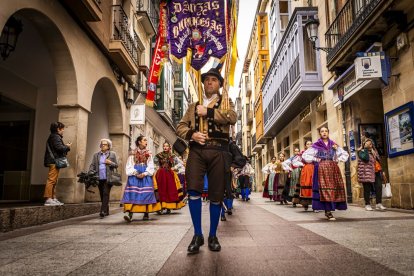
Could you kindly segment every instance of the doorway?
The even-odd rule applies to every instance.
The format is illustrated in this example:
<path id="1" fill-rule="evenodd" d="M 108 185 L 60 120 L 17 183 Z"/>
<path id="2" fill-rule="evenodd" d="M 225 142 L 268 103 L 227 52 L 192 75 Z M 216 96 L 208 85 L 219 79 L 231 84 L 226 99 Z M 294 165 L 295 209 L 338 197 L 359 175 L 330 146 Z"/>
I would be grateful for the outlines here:
<path id="1" fill-rule="evenodd" d="M 32 129 L 34 114 L 34 110 L 11 100 L 5 97 L 0 97 L 0 112 L 1 116 L 0 125 L 0 146 L 1 160 L 5 161 L 0 163 L 0 200 L 4 201 L 25 200 L 30 200 L 30 184 L 31 150 L 33 130 Z"/>

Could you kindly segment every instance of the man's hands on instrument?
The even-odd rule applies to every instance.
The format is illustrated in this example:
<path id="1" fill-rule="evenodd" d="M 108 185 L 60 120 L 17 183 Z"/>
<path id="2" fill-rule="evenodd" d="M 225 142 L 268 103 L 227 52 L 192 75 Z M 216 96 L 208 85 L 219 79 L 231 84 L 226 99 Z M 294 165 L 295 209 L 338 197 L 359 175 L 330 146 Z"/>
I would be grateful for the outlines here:
<path id="1" fill-rule="evenodd" d="M 198 116 L 203 117 L 207 115 L 207 108 L 201 105 L 197 105 L 196 112 Z"/>
<path id="2" fill-rule="evenodd" d="M 191 139 L 196 142 L 202 145 L 206 144 L 205 143 L 207 138 L 207 134 L 200 132 L 194 132 Z"/>

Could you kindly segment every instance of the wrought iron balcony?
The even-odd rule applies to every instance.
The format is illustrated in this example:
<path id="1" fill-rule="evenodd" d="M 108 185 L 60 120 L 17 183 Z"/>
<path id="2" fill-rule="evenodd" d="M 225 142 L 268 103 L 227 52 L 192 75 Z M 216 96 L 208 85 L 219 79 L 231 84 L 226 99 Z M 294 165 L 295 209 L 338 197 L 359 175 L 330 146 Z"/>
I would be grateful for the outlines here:
<path id="1" fill-rule="evenodd" d="M 252 92 L 252 88 L 250 80 L 249 80 L 245 82 L 245 85 L 246 97 L 250 97 Z"/>
<path id="2" fill-rule="evenodd" d="M 370 16 L 374 14 L 374 11 L 386 0 L 348 0 L 330 26 L 325 34 L 326 47 L 333 49 L 327 54 L 327 59 L 328 65 L 332 60 L 338 54 L 343 47 L 350 39 L 364 24 Z"/>
<path id="3" fill-rule="evenodd" d="M 137 0 L 137 5 L 136 3 L 137 11 L 137 15 L 142 16 L 144 20 L 143 21 L 143 25 L 146 31 L 149 35 L 152 35 L 157 34 L 158 30 L 159 18 L 159 7 L 157 7 L 157 5 L 159 1 L 153 0 Z"/>
<path id="4" fill-rule="evenodd" d="M 250 109 L 247 113 L 247 120 L 248 124 L 254 123 L 253 122 L 253 111 L 251 110 Z"/>
<path id="5" fill-rule="evenodd" d="M 242 132 L 240 131 L 236 134 L 236 138 L 235 141 L 236 139 L 236 144 L 238 145 L 242 145 Z"/>
<path id="6" fill-rule="evenodd" d="M 256 134 L 257 133 L 253 134 L 252 139 L 252 145 L 251 143 L 252 147 L 255 147 L 256 145 Z"/>
<path id="7" fill-rule="evenodd" d="M 102 19 L 102 5 L 101 0 L 75 0 L 77 1 L 69 0 L 61 0 L 68 8 L 72 10 L 75 15 L 80 19 L 84 21 L 91 22 L 101 21 Z"/>
<path id="8" fill-rule="evenodd" d="M 134 37 L 131 33 L 128 20 L 128 17 L 123 9 L 121 5 L 113 5 L 113 24 L 112 37 L 109 48 L 110 53 L 113 58 L 123 72 L 127 74 L 137 74 L 138 70 L 139 59 L 139 55 L 138 51 L 137 44 Z"/>
<path id="9" fill-rule="evenodd" d="M 298 115 L 305 106 L 323 90 L 321 67 L 318 52 L 314 51 L 310 42 L 306 37 L 306 33 L 305 23 L 312 17 L 317 14 L 317 9 L 313 7 L 303 7 L 301 8 L 296 8 L 291 18 L 284 34 L 278 46 L 262 86 L 263 100 L 263 123 L 264 133 L 260 137 L 260 142 L 266 137 L 273 137 L 291 121 L 294 117 Z"/>

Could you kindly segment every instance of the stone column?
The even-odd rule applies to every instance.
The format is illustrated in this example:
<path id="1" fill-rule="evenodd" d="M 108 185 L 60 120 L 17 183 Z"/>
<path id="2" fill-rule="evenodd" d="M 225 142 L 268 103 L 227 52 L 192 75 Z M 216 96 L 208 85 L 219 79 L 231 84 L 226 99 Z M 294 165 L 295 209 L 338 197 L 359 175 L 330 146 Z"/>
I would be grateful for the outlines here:
<path id="1" fill-rule="evenodd" d="M 84 202 L 85 196 L 85 185 L 77 182 L 77 174 L 81 172 L 84 167 L 87 139 L 88 111 L 79 105 L 75 105 L 73 106 L 58 106 L 59 110 L 59 121 L 65 125 L 65 131 L 63 135 L 63 139 L 65 143 L 72 142 L 71 149 L 68 154 L 68 158 L 70 166 L 60 171 L 59 178 L 56 189 L 57 196 L 59 200 L 65 203 L 80 203 Z"/>
<path id="2" fill-rule="evenodd" d="M 122 178 L 123 186 L 116 186 L 112 187 L 110 196 L 110 200 L 118 201 L 121 200 L 123 188 L 126 184 L 127 178 L 125 171 L 125 167 L 129 154 L 128 149 L 129 151 L 129 136 L 123 133 L 113 133 L 109 135 L 113 145 L 112 150 L 116 152 L 118 160 L 118 172 L 122 174 Z"/>

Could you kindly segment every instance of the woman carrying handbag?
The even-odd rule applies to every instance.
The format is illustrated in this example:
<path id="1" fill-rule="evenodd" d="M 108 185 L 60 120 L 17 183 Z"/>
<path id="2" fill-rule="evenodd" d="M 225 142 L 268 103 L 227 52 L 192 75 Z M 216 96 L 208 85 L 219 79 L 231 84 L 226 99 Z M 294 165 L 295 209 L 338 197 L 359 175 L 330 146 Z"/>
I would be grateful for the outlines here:
<path id="1" fill-rule="evenodd" d="M 365 209 L 368 211 L 374 211 L 370 203 L 370 195 L 372 187 L 373 187 L 375 191 L 376 201 L 376 210 L 387 210 L 382 204 L 382 169 L 380 163 L 380 159 L 378 154 L 371 139 L 366 139 L 363 143 L 362 147 L 358 151 L 358 164 L 357 169 L 358 181 L 363 184 L 364 193 Z"/>
<path id="2" fill-rule="evenodd" d="M 109 215 L 109 206 L 110 192 L 113 185 L 117 185 L 121 184 L 119 179 L 115 179 L 114 175 L 118 175 L 116 169 L 118 168 L 118 164 L 117 157 L 115 152 L 111 151 L 112 145 L 111 140 L 105 138 L 100 140 L 100 149 L 102 150 L 94 154 L 89 170 L 95 171 L 99 178 L 99 184 L 98 186 L 100 195 L 101 203 L 100 218 L 104 218 L 104 217 Z"/>
<path id="3" fill-rule="evenodd" d="M 63 140 L 63 136 L 65 125 L 60 122 L 53 122 L 50 127 L 50 134 L 47 141 L 44 159 L 44 166 L 49 168 L 48 176 L 46 186 L 45 185 L 44 197 L 46 200 L 44 204 L 46 206 L 59 206 L 64 204 L 56 198 L 55 191 L 60 169 L 68 166 L 66 155 L 70 150 L 71 142 L 64 144 Z"/>

